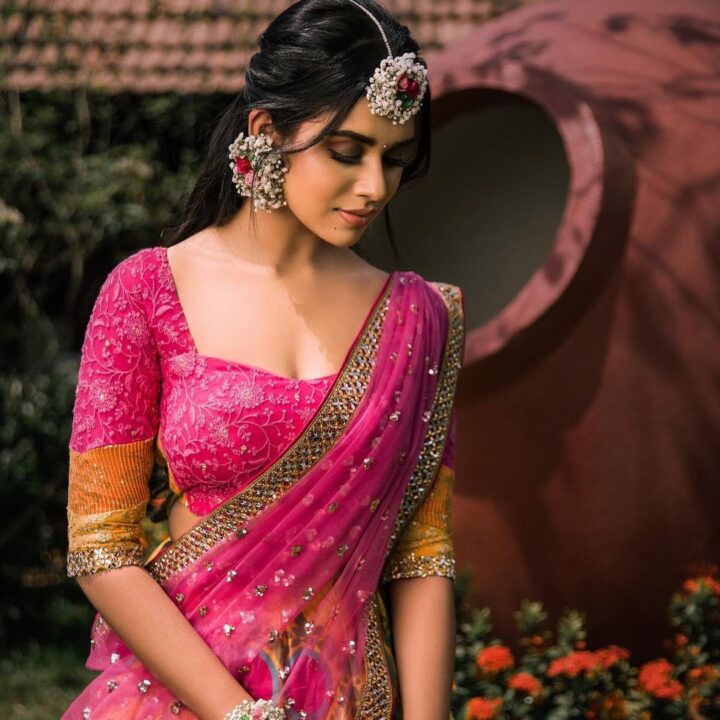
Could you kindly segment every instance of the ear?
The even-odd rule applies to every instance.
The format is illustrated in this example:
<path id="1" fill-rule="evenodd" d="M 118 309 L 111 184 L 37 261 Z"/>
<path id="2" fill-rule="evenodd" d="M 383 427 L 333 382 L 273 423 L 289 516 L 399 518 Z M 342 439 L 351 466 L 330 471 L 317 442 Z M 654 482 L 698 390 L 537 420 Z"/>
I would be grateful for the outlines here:
<path id="1" fill-rule="evenodd" d="M 253 135 L 257 135 L 261 133 L 268 135 L 274 136 L 272 118 L 268 111 L 260 108 L 253 108 L 248 115 L 248 134 Z"/>

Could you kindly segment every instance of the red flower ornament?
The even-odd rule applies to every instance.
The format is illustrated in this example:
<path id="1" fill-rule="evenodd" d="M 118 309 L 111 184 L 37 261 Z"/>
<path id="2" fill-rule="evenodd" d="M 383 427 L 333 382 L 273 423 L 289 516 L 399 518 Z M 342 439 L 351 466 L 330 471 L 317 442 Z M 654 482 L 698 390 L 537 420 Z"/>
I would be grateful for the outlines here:
<path id="1" fill-rule="evenodd" d="M 397 84 L 397 88 L 398 92 L 409 96 L 411 100 L 415 100 L 419 92 L 419 86 L 415 79 L 414 79 L 405 72 L 398 77 Z"/>
<path id="2" fill-rule="evenodd" d="M 252 165 L 247 157 L 238 157 L 236 160 L 236 166 L 237 172 L 244 175 L 252 171 Z"/>

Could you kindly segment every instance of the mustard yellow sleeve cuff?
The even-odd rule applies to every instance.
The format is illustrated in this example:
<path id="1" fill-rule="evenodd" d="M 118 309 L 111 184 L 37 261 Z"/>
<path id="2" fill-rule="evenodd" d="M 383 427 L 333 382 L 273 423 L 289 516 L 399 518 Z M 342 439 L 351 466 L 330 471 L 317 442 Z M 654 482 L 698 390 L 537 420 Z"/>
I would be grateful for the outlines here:
<path id="1" fill-rule="evenodd" d="M 397 579 L 434 576 L 443 576 L 454 579 L 456 575 L 454 550 L 451 533 L 451 503 L 455 474 L 454 469 L 442 463 L 428 495 L 412 520 L 403 532 L 396 546 L 388 557 L 381 581 L 386 582 Z"/>
<path id="2" fill-rule="evenodd" d="M 96 448 L 81 453 L 70 449 L 70 466 L 67 509 L 68 535 L 67 576 L 72 577 L 113 569 L 127 565 L 142 565 L 147 542 L 140 524 L 146 514 L 149 497 L 149 478 L 154 462 L 154 438 L 137 442 Z"/>

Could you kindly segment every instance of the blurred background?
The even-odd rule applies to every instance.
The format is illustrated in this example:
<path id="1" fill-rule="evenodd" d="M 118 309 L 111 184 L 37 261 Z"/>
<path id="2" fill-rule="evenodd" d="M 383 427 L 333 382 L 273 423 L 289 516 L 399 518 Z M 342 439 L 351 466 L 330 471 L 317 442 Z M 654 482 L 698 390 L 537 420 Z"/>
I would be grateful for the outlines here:
<path id="1" fill-rule="evenodd" d="M 428 58 L 434 105 L 433 166 L 428 177 L 393 200 L 391 208 L 401 267 L 464 287 L 468 337 L 458 393 L 457 483 L 452 516 L 459 566 L 470 571 L 469 599 L 494 612 L 496 629 L 507 640 L 518 634 L 512 614 L 523 598 L 541 599 L 552 614 L 569 605 L 587 612 L 591 641 L 626 645 L 641 662 L 660 652 L 670 629 L 666 607 L 671 594 L 696 564 L 720 560 L 720 281 L 720 14 L 716 0 L 533 0 L 388 0 L 384 3 L 412 30 Z M 4 718 L 56 718 L 94 674 L 83 668 L 94 610 L 65 571 L 68 440 L 80 345 L 92 304 L 110 268 L 135 250 L 162 243 L 162 231 L 176 222 L 216 118 L 242 86 L 245 67 L 261 31 L 290 2 L 214 0 L 62 0 L 41 2 L 4 0 L 0 17 L 0 289 L 0 715 Z M 360 244 L 365 255 L 385 269 L 395 268 L 382 227 L 371 227 Z M 148 520 L 149 537 L 162 530 Z"/>

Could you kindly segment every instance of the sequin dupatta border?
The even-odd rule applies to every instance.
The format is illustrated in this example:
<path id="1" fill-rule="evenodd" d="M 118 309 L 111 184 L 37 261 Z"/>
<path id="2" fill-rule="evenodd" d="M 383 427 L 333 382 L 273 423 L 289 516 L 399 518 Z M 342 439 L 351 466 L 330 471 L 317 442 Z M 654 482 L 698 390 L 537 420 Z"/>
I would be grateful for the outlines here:
<path id="1" fill-rule="evenodd" d="M 161 554 L 149 562 L 145 568 L 160 585 L 168 581 L 173 575 L 187 567 L 220 542 L 234 533 L 240 539 L 247 533 L 243 523 L 257 515 L 286 492 L 316 464 L 335 443 L 346 429 L 366 392 L 375 362 L 376 354 L 396 275 L 392 272 L 374 305 L 334 384 L 315 416 L 293 444 L 264 472 L 237 494 L 227 500 L 180 537 Z"/>
<path id="2" fill-rule="evenodd" d="M 449 320 L 447 341 L 431 413 L 418 462 L 404 494 L 386 556 L 390 554 L 395 543 L 429 491 L 439 467 L 448 433 L 456 391 L 458 377 L 462 364 L 465 332 L 461 290 L 456 286 L 444 283 L 432 282 L 442 296 L 448 310 Z M 392 711 L 392 686 L 385 662 L 383 640 L 378 615 L 377 599 L 373 595 L 366 606 L 367 638 L 365 653 L 366 683 L 357 718 L 361 720 L 390 720 Z"/>
<path id="3" fill-rule="evenodd" d="M 390 555 L 405 528 L 426 497 L 438 472 L 448 435 L 456 391 L 457 381 L 462 364 L 465 335 L 465 324 L 461 291 L 458 286 L 437 282 L 430 282 L 440 293 L 447 306 L 449 319 L 447 342 L 431 414 L 419 459 L 414 472 L 406 488 L 386 553 L 386 557 Z"/>

